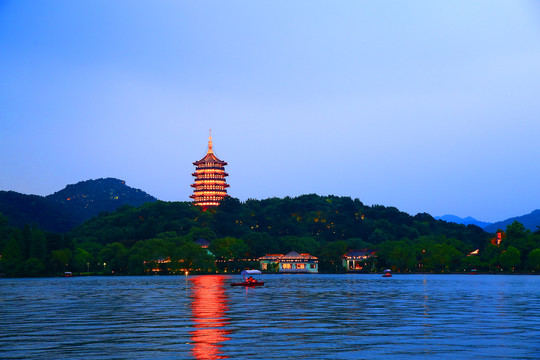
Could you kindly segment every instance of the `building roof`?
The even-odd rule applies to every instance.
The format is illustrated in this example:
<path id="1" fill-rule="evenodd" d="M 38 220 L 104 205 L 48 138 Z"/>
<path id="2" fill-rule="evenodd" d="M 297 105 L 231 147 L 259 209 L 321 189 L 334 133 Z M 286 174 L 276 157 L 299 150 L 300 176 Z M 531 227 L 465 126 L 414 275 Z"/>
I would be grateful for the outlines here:
<path id="1" fill-rule="evenodd" d="M 211 243 L 207 240 L 203 238 L 199 238 L 199 239 L 195 241 L 195 245 L 196 244 L 204 248 L 207 248 L 210 244 Z"/>
<path id="2" fill-rule="evenodd" d="M 301 259 L 307 260 L 312 259 L 314 260 L 318 258 L 307 253 L 301 254 L 300 254 L 293 250 L 286 254 L 280 259 L 284 260 Z"/>
<path id="3" fill-rule="evenodd" d="M 210 134 L 208 144 L 208 148 L 207 153 L 202 159 L 194 162 L 193 164 L 198 166 L 198 165 L 206 163 L 212 163 L 210 162 L 216 163 L 222 166 L 226 166 L 227 164 L 226 162 L 221 160 L 215 155 L 213 151 L 213 147 L 211 133 Z"/>
<path id="4" fill-rule="evenodd" d="M 343 255 L 343 258 L 354 258 L 371 257 L 375 256 L 376 252 L 377 251 L 361 250 L 350 250 L 349 252 Z"/>
<path id="5" fill-rule="evenodd" d="M 259 260 L 275 260 L 279 259 L 285 255 L 281 254 L 266 254 L 265 256 L 259 257 Z"/>
<path id="6" fill-rule="evenodd" d="M 213 153 L 207 153 L 202 159 L 194 162 L 192 163 L 197 166 L 201 164 L 210 163 L 212 163 L 210 162 L 216 163 L 222 166 L 226 166 L 227 164 L 227 162 L 221 160 Z"/>

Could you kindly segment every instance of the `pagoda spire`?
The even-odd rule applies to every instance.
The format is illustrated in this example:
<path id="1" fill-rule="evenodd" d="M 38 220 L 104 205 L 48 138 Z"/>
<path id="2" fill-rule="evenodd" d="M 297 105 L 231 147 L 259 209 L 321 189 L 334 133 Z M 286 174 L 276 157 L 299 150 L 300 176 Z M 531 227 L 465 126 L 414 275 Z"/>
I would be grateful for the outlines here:
<path id="1" fill-rule="evenodd" d="M 210 128 L 209 133 L 208 147 L 208 151 L 207 153 L 209 154 L 213 154 L 213 146 L 212 141 L 211 130 Z"/>
<path id="2" fill-rule="evenodd" d="M 202 207 L 204 210 L 210 207 L 218 206 L 221 200 L 228 196 L 226 190 L 229 186 L 225 179 L 228 175 L 225 171 L 226 162 L 221 160 L 214 154 L 212 141 L 211 130 L 210 131 L 207 154 L 200 160 L 193 163 L 196 167 L 196 171 L 192 174 L 195 178 L 195 182 L 190 186 L 194 188 L 193 194 L 189 197 L 193 199 L 194 205 Z"/>

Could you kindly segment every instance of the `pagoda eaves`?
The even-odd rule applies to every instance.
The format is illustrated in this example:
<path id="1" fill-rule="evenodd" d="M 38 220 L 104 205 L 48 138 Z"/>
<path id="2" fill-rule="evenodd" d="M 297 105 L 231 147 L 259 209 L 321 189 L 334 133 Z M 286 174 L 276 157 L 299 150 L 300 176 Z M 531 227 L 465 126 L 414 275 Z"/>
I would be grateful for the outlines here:
<path id="1" fill-rule="evenodd" d="M 229 175 L 223 170 L 227 163 L 221 160 L 214 154 L 211 134 L 210 134 L 207 153 L 201 160 L 193 162 L 196 167 L 196 171 L 191 175 L 195 177 L 195 182 L 190 186 L 194 188 L 193 194 L 189 197 L 193 199 L 194 205 L 203 207 L 204 210 L 209 207 L 218 206 L 221 200 L 228 196 L 226 189 L 230 185 L 226 183 L 225 177 Z"/>

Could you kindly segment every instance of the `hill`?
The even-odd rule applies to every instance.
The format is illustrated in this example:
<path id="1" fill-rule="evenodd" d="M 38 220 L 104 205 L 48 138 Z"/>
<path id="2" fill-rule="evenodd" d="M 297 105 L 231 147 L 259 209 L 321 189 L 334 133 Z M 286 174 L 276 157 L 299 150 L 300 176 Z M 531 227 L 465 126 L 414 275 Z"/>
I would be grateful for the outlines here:
<path id="1" fill-rule="evenodd" d="M 468 225 L 472 224 L 482 228 L 484 228 L 490 225 L 491 225 L 491 223 L 485 222 L 480 221 L 474 218 L 469 216 L 465 218 L 462 218 L 454 215 L 446 214 L 448 215 L 438 216 L 433 217 L 438 220 L 442 220 L 447 222 L 451 222 L 459 224 Z"/>
<path id="2" fill-rule="evenodd" d="M 0 191 L 0 212 L 6 216 L 10 225 L 21 228 L 25 225 L 35 224 L 41 229 L 52 232 L 66 232 L 87 220 L 103 212 L 113 212 L 119 207 L 124 205 L 139 206 L 146 202 L 153 202 L 158 200 L 141 190 L 127 186 L 123 180 L 111 178 L 89 180 L 66 186 L 64 189 L 47 196 L 28 195 L 10 191 Z"/>
<path id="3" fill-rule="evenodd" d="M 25 225 L 35 225 L 44 230 L 52 232 L 65 232 L 77 225 L 70 213 L 65 209 L 61 207 L 41 196 L 23 194 L 12 191 L 0 191 L 0 213 L 6 217 L 9 225 L 19 228 L 21 228 Z"/>
<path id="4" fill-rule="evenodd" d="M 539 229 L 540 223 L 540 209 L 537 209 L 529 214 L 515 217 L 494 223 L 484 228 L 486 232 L 494 233 L 499 229 L 506 230 L 506 227 L 516 221 L 524 225 L 524 227 L 534 232 Z"/>
<path id="5" fill-rule="evenodd" d="M 111 266 L 110 271 L 121 273 L 141 274 L 143 261 L 167 258 L 176 259 L 196 253 L 195 249 L 187 250 L 201 237 L 210 242 L 209 250 L 216 256 L 218 270 L 236 271 L 246 266 L 257 266 L 257 264 L 233 263 L 231 259 L 255 259 L 266 254 L 286 253 L 292 250 L 302 253 L 311 253 L 319 258 L 319 272 L 341 272 L 341 256 L 350 249 L 370 249 L 378 251 L 378 266 L 382 268 L 393 267 L 402 271 L 449 271 L 459 268 L 471 268 L 467 254 L 487 244 L 490 236 L 477 226 L 457 224 L 436 220 L 428 214 L 423 213 L 412 216 L 393 207 L 365 206 L 358 200 L 347 197 L 321 196 L 311 194 L 292 198 L 239 201 L 234 198 L 225 198 L 219 207 L 204 211 L 188 202 L 163 202 L 147 203 L 137 208 L 125 206 L 112 213 L 104 213 L 82 224 L 69 233 L 75 246 L 88 253 L 88 257 Z M 184 261 L 193 264 L 197 262 L 188 256 Z"/>
<path id="6" fill-rule="evenodd" d="M 257 258 L 266 254 L 283 254 L 293 250 L 299 253 L 310 253 L 318 258 L 319 272 L 344 272 L 342 257 L 348 250 L 367 249 L 376 251 L 376 258 L 364 261 L 365 272 L 390 268 L 399 272 L 463 272 L 473 268 L 496 273 L 503 271 L 540 271 L 540 233 L 527 232 L 521 224 L 512 225 L 498 247 L 491 244 L 492 236 L 477 226 L 458 224 L 435 219 L 428 214 L 422 213 L 412 216 L 395 208 L 377 205 L 366 206 L 358 199 L 310 194 L 292 198 L 274 198 L 241 202 L 234 198 L 225 198 L 219 206 L 205 211 L 189 202 L 147 202 L 137 207 L 128 205 L 121 206 L 112 212 L 103 212 L 64 234 L 44 233 L 36 227 L 26 227 L 22 230 L 8 228 L 6 219 L 0 216 L 0 249 L 3 248 L 0 270 L 8 276 L 37 276 L 71 271 L 99 274 L 128 274 L 139 275 L 156 273 L 167 274 L 233 272 L 258 266 Z M 200 238 L 207 240 L 208 250 L 199 245 Z M 36 204 L 47 206 L 39 197 L 32 197 Z M 478 250 L 480 255 L 470 256 L 473 251 Z"/>

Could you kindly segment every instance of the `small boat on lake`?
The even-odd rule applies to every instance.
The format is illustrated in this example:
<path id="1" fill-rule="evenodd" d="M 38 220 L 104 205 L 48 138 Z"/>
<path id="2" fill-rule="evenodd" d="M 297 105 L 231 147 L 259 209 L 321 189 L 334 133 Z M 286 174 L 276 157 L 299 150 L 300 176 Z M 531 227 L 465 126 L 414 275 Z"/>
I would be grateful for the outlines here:
<path id="1" fill-rule="evenodd" d="M 385 271 L 384 269 L 384 275 L 383 273 L 382 277 L 392 277 L 391 271 L 390 269 L 386 269 Z"/>
<path id="2" fill-rule="evenodd" d="M 242 282 L 239 282 L 231 283 L 231 286 L 247 286 L 251 287 L 256 286 L 260 286 L 264 285 L 264 282 L 253 278 L 253 275 L 259 275 L 262 273 L 258 270 L 245 270 L 241 272 L 242 278 Z"/>

